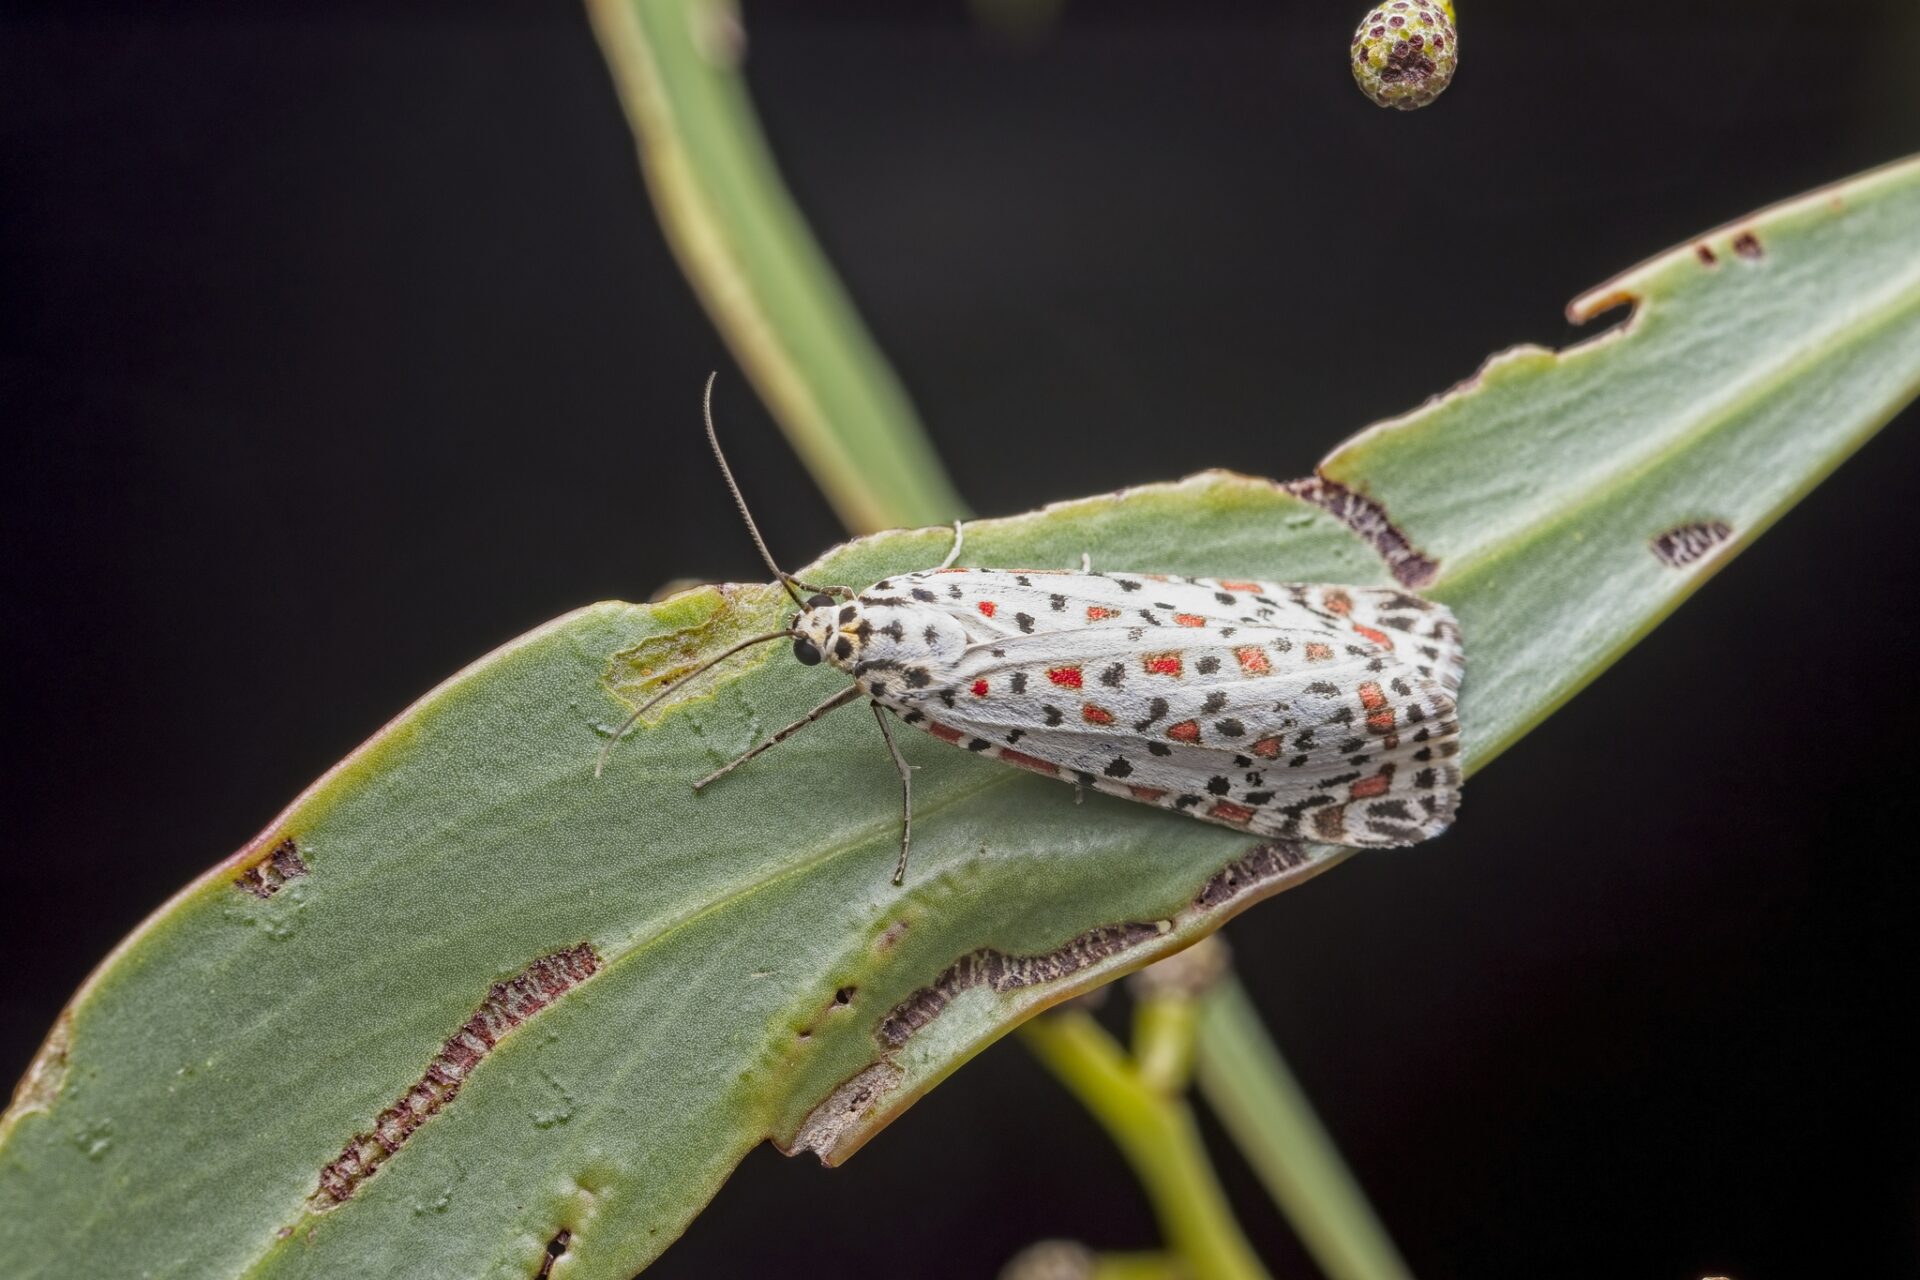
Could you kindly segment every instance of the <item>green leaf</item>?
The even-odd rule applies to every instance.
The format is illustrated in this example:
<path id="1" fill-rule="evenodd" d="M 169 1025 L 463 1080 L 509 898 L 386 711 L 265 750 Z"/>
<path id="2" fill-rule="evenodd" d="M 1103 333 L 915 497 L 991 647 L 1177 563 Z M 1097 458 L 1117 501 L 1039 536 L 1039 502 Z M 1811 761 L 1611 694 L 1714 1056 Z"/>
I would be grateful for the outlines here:
<path id="1" fill-rule="evenodd" d="M 504 647 L 428 695 L 296 801 L 256 842 L 185 889 L 122 945 L 80 991 L 0 1126 L 0 1246 L 15 1275 L 536 1276 L 556 1240 L 555 1280 L 629 1276 L 671 1242 L 749 1148 L 766 1137 L 840 1161 L 946 1074 L 1031 1012 L 1186 944 L 1247 905 L 1334 864 L 1331 848 L 1249 848 L 1235 833 L 1021 774 L 914 734 L 900 735 L 918 773 L 915 861 L 904 890 L 888 884 L 897 833 L 897 782 L 869 716 L 857 709 L 827 720 L 696 798 L 688 782 L 837 689 L 836 675 L 763 649 L 663 708 L 591 776 L 603 736 L 662 669 L 781 618 L 787 606 L 767 587 L 703 588 L 656 606 L 596 604 Z M 1391 580 L 1377 551 L 1460 613 L 1470 659 L 1462 712 L 1472 764 L 1485 763 L 1594 675 L 1887 419 L 1920 386 L 1920 163 L 1908 163 L 1783 206 L 1654 261 L 1576 307 L 1634 301 L 1630 323 L 1567 353 L 1509 352 L 1451 396 L 1351 441 L 1301 493 L 1217 472 L 968 527 L 969 562 L 1069 567 L 1084 549 L 1109 568 L 1377 583 Z M 837 549 L 807 573 L 857 585 L 941 558 L 948 532 L 884 533 Z M 358 1143 L 371 1177 L 345 1177 L 341 1152 L 410 1090 L 425 1119 Z M 448 1048 L 449 1037 L 483 1009 L 490 1049 Z M 1445 846 L 1376 857 L 1446 857 Z"/>
<path id="2" fill-rule="evenodd" d="M 965 511 L 897 378 L 868 332 L 787 191 L 758 125 L 738 64 L 745 38 L 732 0 L 589 0 L 588 9 L 639 146 L 642 168 L 665 234 L 703 305 L 848 529 L 859 531 L 948 520 Z"/>

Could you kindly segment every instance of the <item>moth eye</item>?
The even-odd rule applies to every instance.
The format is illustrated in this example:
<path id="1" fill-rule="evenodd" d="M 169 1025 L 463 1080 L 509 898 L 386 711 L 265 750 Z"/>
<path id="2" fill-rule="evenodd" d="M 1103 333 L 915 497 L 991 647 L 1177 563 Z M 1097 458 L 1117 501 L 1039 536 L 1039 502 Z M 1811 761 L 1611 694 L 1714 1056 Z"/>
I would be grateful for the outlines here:
<path id="1" fill-rule="evenodd" d="M 796 659 L 804 665 L 815 665 L 821 662 L 822 654 L 818 647 L 807 637 L 795 638 L 793 651 Z"/>
<path id="2" fill-rule="evenodd" d="M 817 593 L 807 599 L 806 604 L 808 608 L 816 608 L 829 607 L 836 603 L 834 598 L 823 593 Z"/>

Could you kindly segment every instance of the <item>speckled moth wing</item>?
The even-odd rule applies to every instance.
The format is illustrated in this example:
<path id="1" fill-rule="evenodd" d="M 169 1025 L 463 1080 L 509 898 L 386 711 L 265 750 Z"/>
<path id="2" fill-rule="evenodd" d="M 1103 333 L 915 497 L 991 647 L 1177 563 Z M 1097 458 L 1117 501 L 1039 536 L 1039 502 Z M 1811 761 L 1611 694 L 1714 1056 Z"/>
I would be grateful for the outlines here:
<path id="1" fill-rule="evenodd" d="M 1451 694 L 1460 677 L 1458 630 L 1445 608 L 1398 591 L 1226 581 L 972 570 L 909 575 L 875 587 L 915 592 L 910 598 L 961 623 L 973 643 L 935 668 L 929 685 L 882 697 L 909 721 L 937 736 L 1030 770 L 1261 834 L 1320 839 L 1361 846 L 1400 845 L 1428 838 L 1447 827 L 1458 800 L 1458 727 Z"/>
<path id="2" fill-rule="evenodd" d="M 1359 634 L 1397 652 L 1403 660 L 1425 668 L 1450 689 L 1457 689 L 1463 668 L 1459 627 L 1446 607 L 1401 590 L 1317 584 L 1277 584 L 1235 579 L 1199 579 L 1146 574 L 952 568 L 906 574 L 876 583 L 868 595 L 894 595 L 950 613 L 976 638 L 1073 631 L 1104 623 L 1158 626 L 1305 626 Z"/>

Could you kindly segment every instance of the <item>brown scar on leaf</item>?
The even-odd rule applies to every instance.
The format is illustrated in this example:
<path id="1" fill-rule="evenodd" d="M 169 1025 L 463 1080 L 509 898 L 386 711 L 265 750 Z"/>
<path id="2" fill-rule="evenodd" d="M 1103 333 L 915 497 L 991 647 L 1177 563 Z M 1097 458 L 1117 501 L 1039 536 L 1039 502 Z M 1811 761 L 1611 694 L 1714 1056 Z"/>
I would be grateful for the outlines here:
<path id="1" fill-rule="evenodd" d="M 839 1144 L 843 1135 L 860 1124 L 872 1102 L 893 1092 L 904 1078 L 904 1071 L 889 1061 L 883 1060 L 872 1064 L 839 1086 L 808 1115 L 784 1153 L 791 1156 L 803 1151 L 812 1151 L 825 1163 Z"/>
<path id="2" fill-rule="evenodd" d="M 1650 550 L 1667 567 L 1682 568 L 1697 562 L 1733 536 L 1732 527 L 1720 519 L 1679 525 L 1660 534 L 1651 541 Z"/>
<path id="3" fill-rule="evenodd" d="M 1744 259 L 1757 260 L 1764 256 L 1764 250 L 1758 237 L 1752 231 L 1743 231 L 1733 239 L 1732 246 L 1734 253 Z"/>
<path id="4" fill-rule="evenodd" d="M 1419 550 L 1393 522 L 1384 507 L 1378 501 L 1325 476 L 1315 475 L 1281 485 L 1283 490 L 1328 512 L 1371 545 L 1400 585 L 1416 590 L 1430 584 L 1438 574 L 1439 562 Z"/>
<path id="5" fill-rule="evenodd" d="M 1277 842 L 1257 846 L 1210 877 L 1193 899 L 1192 906 L 1200 911 L 1210 911 L 1306 865 L 1309 859 L 1305 846 L 1294 842 Z"/>
<path id="6" fill-rule="evenodd" d="M 347 1201 L 405 1142 L 417 1128 L 453 1100 L 473 1070 L 507 1034 L 597 972 L 601 961 L 590 944 L 583 943 L 539 957 L 513 978 L 493 985 L 475 1013 L 438 1050 L 419 1079 L 390 1107 L 378 1114 L 371 1129 L 351 1137 L 341 1154 L 321 1169 L 318 1185 L 306 1203 L 310 1212 L 325 1212 Z"/>
<path id="7" fill-rule="evenodd" d="M 309 875 L 310 868 L 299 854 L 297 845 L 292 837 L 284 837 L 267 853 L 250 865 L 235 879 L 235 883 L 246 892 L 262 899 L 270 898 L 290 881 Z"/>
<path id="8" fill-rule="evenodd" d="M 31 1112 L 50 1112 L 68 1078 L 73 1022 L 71 1010 L 64 1010 L 15 1087 L 9 1104 L 4 1113 L 0 1113 L 0 1138 L 20 1119 Z"/>
<path id="9" fill-rule="evenodd" d="M 788 1156 L 811 1150 L 827 1165 L 839 1164 L 871 1136 L 871 1123 L 884 1107 L 893 1105 L 908 1075 L 893 1056 L 916 1034 L 938 1018 L 963 991 L 984 985 L 999 993 L 1066 980 L 1098 964 L 1170 937 L 1182 924 L 1216 925 L 1295 880 L 1301 871 L 1311 874 L 1339 860 L 1323 859 L 1316 865 L 1307 846 L 1284 840 L 1252 847 L 1207 878 L 1173 920 L 1122 923 L 1088 930 L 1061 947 L 1039 955 L 1013 956 L 985 947 L 962 956 L 932 981 L 893 1007 L 874 1032 L 881 1055 L 834 1090 L 808 1114 L 789 1143 L 776 1143 Z"/>
<path id="10" fill-rule="evenodd" d="M 997 994 L 1057 980 L 1158 937 L 1171 927 L 1166 922 L 1126 922 L 1091 929 L 1054 950 L 1037 955 L 1013 956 L 992 948 L 982 948 L 962 956 L 940 974 L 933 983 L 914 992 L 890 1011 L 877 1032 L 882 1045 L 898 1049 L 917 1031 L 933 1021 L 955 997 L 976 986 L 987 986 Z"/>
<path id="11" fill-rule="evenodd" d="M 1709 267 L 1713 267 L 1719 265 L 1717 256 L 1711 247 L 1703 242 L 1695 246 L 1695 251 L 1700 262 Z"/>
<path id="12" fill-rule="evenodd" d="M 567 1253 L 573 1233 L 563 1227 L 548 1243 L 539 1269 L 533 1280 L 550 1280 L 554 1263 Z"/>

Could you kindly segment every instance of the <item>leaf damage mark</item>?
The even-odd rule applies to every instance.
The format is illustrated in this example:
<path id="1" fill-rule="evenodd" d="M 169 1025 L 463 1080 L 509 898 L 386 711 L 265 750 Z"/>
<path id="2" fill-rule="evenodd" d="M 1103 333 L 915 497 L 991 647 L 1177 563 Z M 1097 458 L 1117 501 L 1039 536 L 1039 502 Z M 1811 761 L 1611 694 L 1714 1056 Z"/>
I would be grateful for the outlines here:
<path id="1" fill-rule="evenodd" d="M 1715 548 L 1729 541 L 1733 534 L 1732 527 L 1722 520 L 1710 520 L 1679 525 L 1660 534 L 1649 543 L 1652 553 L 1665 565 L 1672 568 L 1683 568 L 1701 560 Z"/>
<path id="2" fill-rule="evenodd" d="M 1089 930 L 1054 950 L 1036 955 L 1014 956 L 992 948 L 982 948 L 962 956 L 939 975 L 933 983 L 918 990 L 894 1007 L 882 1022 L 876 1035 L 888 1049 L 898 1049 L 916 1032 L 933 1021 L 956 997 L 975 986 L 988 986 L 995 994 L 1056 981 L 1160 936 L 1171 927 L 1166 921 L 1118 923 Z"/>
<path id="3" fill-rule="evenodd" d="M 1735 254 L 1744 259 L 1757 260 L 1764 256 L 1764 249 L 1757 235 L 1750 231 L 1743 231 L 1732 240 L 1732 248 Z"/>
<path id="4" fill-rule="evenodd" d="M 61 1014 L 15 1088 L 9 1105 L 0 1117 L 0 1136 L 27 1113 L 50 1111 L 68 1079 L 73 1023 L 71 1010 L 65 1010 Z"/>
<path id="5" fill-rule="evenodd" d="M 889 1061 L 882 1060 L 872 1064 L 841 1085 L 809 1113 L 785 1153 L 792 1156 L 804 1150 L 813 1152 L 824 1162 L 828 1162 L 845 1134 L 859 1125 L 872 1102 L 893 1092 L 904 1078 L 903 1070 Z"/>
<path id="6" fill-rule="evenodd" d="M 271 850 L 249 866 L 235 879 L 235 883 L 246 892 L 264 900 L 279 892 L 288 882 L 309 875 L 310 868 L 300 855 L 295 840 L 291 837 L 284 837 Z"/>
<path id="7" fill-rule="evenodd" d="M 1201 911 L 1212 911 L 1268 882 L 1282 878 L 1310 861 L 1306 848 L 1297 842 L 1280 841 L 1257 846 L 1225 866 L 1205 883 L 1192 900 L 1193 907 Z"/>
<path id="8" fill-rule="evenodd" d="M 1714 267 L 1718 265 L 1718 258 L 1714 251 L 1708 244 L 1700 243 L 1695 246 L 1695 252 L 1700 262 L 1707 267 Z"/>
<path id="9" fill-rule="evenodd" d="M 310 1212 L 324 1212 L 343 1203 L 392 1156 L 419 1126 L 451 1102 L 475 1067 L 507 1034 L 599 970 L 600 959 L 590 944 L 583 943 L 539 957 L 513 978 L 494 984 L 475 1013 L 440 1047 L 417 1082 L 390 1107 L 380 1113 L 370 1130 L 354 1136 L 335 1159 L 322 1168 L 317 1187 L 307 1201 Z"/>
<path id="10" fill-rule="evenodd" d="M 1438 574 L 1439 562 L 1416 548 L 1406 534 L 1395 525 L 1379 502 L 1335 480 L 1317 474 L 1281 485 L 1285 492 L 1325 510 L 1370 544 L 1400 584 L 1411 589 L 1419 589 L 1430 584 Z"/>
<path id="11" fill-rule="evenodd" d="M 567 1253 L 572 1236 L 570 1231 L 563 1228 L 549 1242 L 539 1269 L 533 1280 L 550 1280 L 555 1262 Z"/>
<path id="12" fill-rule="evenodd" d="M 687 625 L 647 638 L 610 656 L 603 679 L 609 691 L 635 706 L 688 677 L 712 654 L 764 628 L 766 617 L 755 607 L 764 602 L 771 588 L 722 584 L 701 588 L 658 605 L 658 614 L 670 618 L 689 615 L 704 606 L 704 615 Z M 765 649 L 744 653 L 734 670 L 745 670 L 765 659 Z"/>

